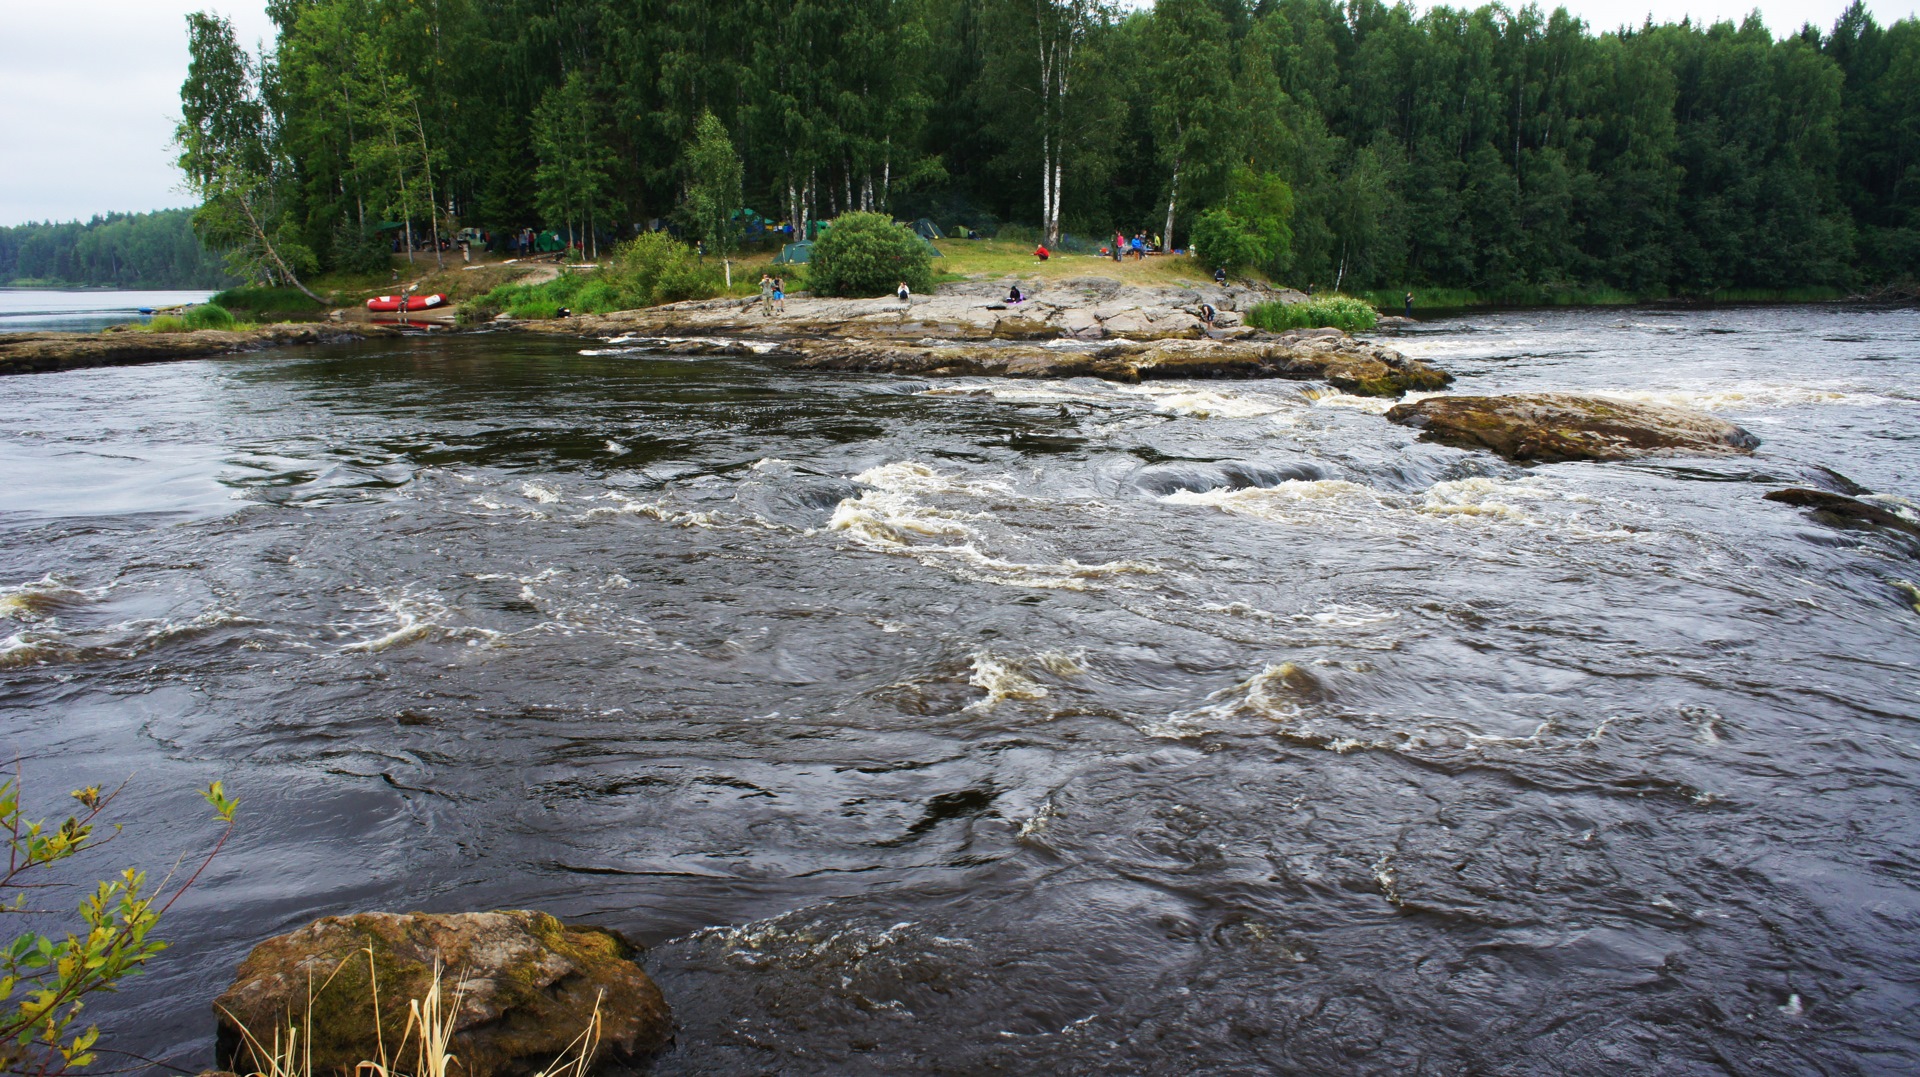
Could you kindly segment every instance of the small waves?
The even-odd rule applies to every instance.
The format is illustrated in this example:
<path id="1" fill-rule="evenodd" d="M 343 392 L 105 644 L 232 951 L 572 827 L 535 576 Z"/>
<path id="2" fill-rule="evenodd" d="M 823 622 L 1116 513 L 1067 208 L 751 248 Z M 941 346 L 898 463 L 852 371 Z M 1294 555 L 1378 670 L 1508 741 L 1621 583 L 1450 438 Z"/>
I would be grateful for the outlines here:
<path id="1" fill-rule="evenodd" d="M 505 633 L 481 627 L 449 624 L 454 615 L 443 599 L 435 594 L 403 589 L 398 591 L 380 592 L 375 596 L 391 624 L 385 633 L 341 646 L 340 651 L 347 654 L 374 654 L 426 641 L 459 641 L 471 646 L 495 643 L 503 639 Z"/>
<path id="2" fill-rule="evenodd" d="M 1011 490 L 1001 482 L 956 479 L 917 462 L 900 462 L 869 469 L 852 480 L 872 488 L 838 503 L 825 529 L 844 534 L 857 545 L 878 552 L 908 556 L 963 577 L 998 585 L 1047 589 L 1086 590 L 1124 584 L 1126 578 L 1160 573 L 1159 566 L 1130 558 L 1087 564 L 1071 557 L 1054 560 L 1023 560 L 990 551 L 1000 535 L 1010 544 L 1018 541 L 992 511 L 948 508 L 929 502 L 935 498 L 957 496 L 977 499 L 1011 497 Z"/>

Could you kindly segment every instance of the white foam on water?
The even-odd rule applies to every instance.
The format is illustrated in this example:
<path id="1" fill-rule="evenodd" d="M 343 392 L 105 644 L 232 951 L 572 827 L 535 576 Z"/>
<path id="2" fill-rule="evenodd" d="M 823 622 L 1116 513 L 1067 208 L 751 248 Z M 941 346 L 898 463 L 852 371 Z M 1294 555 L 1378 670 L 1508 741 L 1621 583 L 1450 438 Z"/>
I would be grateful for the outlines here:
<path id="1" fill-rule="evenodd" d="M 1535 519 L 1523 510 L 1517 502 L 1556 499 L 1559 495 L 1545 488 L 1538 480 L 1530 478 L 1511 480 L 1480 477 L 1436 483 L 1427 490 L 1415 511 L 1432 516 L 1463 517 L 1491 517 L 1518 523 L 1536 523 Z"/>
<path id="2" fill-rule="evenodd" d="M 1269 487 L 1220 488 L 1206 491 L 1183 490 L 1161 496 L 1158 500 L 1169 504 L 1213 507 L 1233 514 L 1282 523 L 1306 523 L 1316 515 L 1344 508 L 1383 505 L 1383 494 L 1369 487 L 1343 479 L 1287 480 Z"/>
<path id="3" fill-rule="evenodd" d="M 520 487 L 521 494 L 531 501 L 542 504 L 556 504 L 562 500 L 561 496 L 550 488 L 531 482 L 523 482 Z"/>
<path id="4" fill-rule="evenodd" d="M 107 659 L 135 659 L 174 640 L 195 636 L 215 628 L 258 623 L 234 611 L 216 607 L 183 621 L 160 618 L 143 618 L 86 630 L 64 631 L 49 625 L 26 629 L 0 640 L 0 668 L 16 668 L 45 663 Z"/>
<path id="5" fill-rule="evenodd" d="M 1048 689 L 1032 678 L 1031 671 L 1037 667 L 1064 679 L 1085 675 L 1084 652 L 1043 651 L 1023 658 L 1015 658 L 998 655 L 987 649 L 980 649 L 971 658 L 969 683 L 986 693 L 985 697 L 971 705 L 968 710 L 986 711 L 1007 700 L 1034 700 L 1048 697 Z"/>
<path id="6" fill-rule="evenodd" d="M 651 501 L 643 501 L 615 491 L 601 495 L 601 499 L 616 502 L 614 507 L 595 507 L 580 516 L 582 522 L 626 516 L 635 516 L 653 519 L 683 527 L 696 528 L 711 528 L 723 526 L 726 522 L 719 514 L 709 511 L 683 511 Z M 766 526 L 775 526 L 759 520 Z"/>
<path id="7" fill-rule="evenodd" d="M 62 607 L 76 605 L 98 598 L 106 592 L 107 588 L 83 589 L 74 586 L 64 579 L 50 573 L 39 579 L 10 586 L 0 587 L 0 619 L 29 623 L 45 620 Z"/>
<path id="8" fill-rule="evenodd" d="M 504 633 L 482 627 L 450 625 L 453 613 L 437 595 L 405 589 L 375 593 L 386 614 L 393 619 L 393 627 L 382 635 L 341 646 L 341 653 L 380 653 L 394 648 L 429 640 L 461 640 L 472 646 L 496 642 L 504 638 Z"/>
<path id="9" fill-rule="evenodd" d="M 1164 413 L 1204 419 L 1219 418 L 1226 419 L 1249 418 L 1272 415 L 1286 410 L 1286 405 L 1276 398 L 1248 392 L 1237 392 L 1197 387 L 1180 383 L 1118 386 L 1116 391 L 1122 395 L 1143 397 L 1152 402 L 1156 410 Z"/>
<path id="10" fill-rule="evenodd" d="M 1801 406 L 1828 405 L 1870 407 L 1894 403 L 1890 398 L 1873 394 L 1851 392 L 1816 386 L 1749 382 L 1722 386 L 1664 389 L 1596 390 L 1597 395 L 1643 403 L 1685 407 L 1708 411 L 1749 411 Z"/>
<path id="11" fill-rule="evenodd" d="M 630 453 L 631 449 L 627 446 L 614 440 L 608 439 L 605 444 L 605 450 L 610 454 L 618 456 Z"/>
<path id="12" fill-rule="evenodd" d="M 1127 559 L 1087 565 L 1071 558 L 1056 562 L 1024 562 L 1001 557 L 987 551 L 987 528 L 998 520 L 992 512 L 951 509 L 930 504 L 922 498 L 949 496 L 1004 499 L 1014 496 L 1009 486 L 996 481 L 964 480 L 939 472 L 923 464 L 909 461 L 877 466 L 852 477 L 871 488 L 854 497 L 840 500 L 823 530 L 844 533 L 854 544 L 874 551 L 904 555 L 967 579 L 1000 585 L 1048 589 L 1085 590 L 1114 583 L 1125 577 L 1160 573 L 1159 566 Z"/>
<path id="13" fill-rule="evenodd" d="M 1186 739 L 1229 729 L 1250 718 L 1274 722 L 1290 722 L 1304 714 L 1304 705 L 1318 689 L 1314 676 L 1291 661 L 1268 665 L 1247 679 L 1208 695 L 1201 706 L 1145 722 L 1140 729 L 1149 736 L 1170 739 Z"/>
<path id="14" fill-rule="evenodd" d="M 1301 390 L 1300 395 L 1317 407 L 1352 409 L 1382 416 L 1397 404 L 1408 403 L 1446 394 L 1433 392 L 1409 392 L 1400 398 L 1352 395 L 1332 388 L 1313 387 Z"/>

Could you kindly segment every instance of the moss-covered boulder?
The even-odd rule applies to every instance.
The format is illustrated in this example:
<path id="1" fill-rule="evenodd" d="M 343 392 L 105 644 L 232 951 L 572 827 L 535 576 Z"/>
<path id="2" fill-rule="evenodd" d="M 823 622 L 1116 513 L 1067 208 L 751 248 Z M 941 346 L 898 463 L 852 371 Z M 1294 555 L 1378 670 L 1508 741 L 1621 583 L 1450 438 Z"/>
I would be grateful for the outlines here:
<path id="1" fill-rule="evenodd" d="M 671 1014 L 658 988 L 634 960 L 636 948 L 612 930 L 563 924 L 548 914 L 528 911 L 447 914 L 368 913 L 324 919 L 256 946 L 216 1004 L 219 1063 L 239 1073 L 267 1070 L 266 1060 L 254 1058 L 242 1028 L 266 1044 L 291 1024 L 311 1051 L 313 1075 L 352 1075 L 361 1061 L 378 1061 L 382 1042 L 393 1063 L 407 1026 L 409 1002 L 427 996 L 437 961 L 443 968 L 443 998 L 460 1000 L 452 1046 L 457 1077 L 523 1077 L 545 1070 L 587 1029 L 598 1000 L 601 1028 L 593 1065 L 644 1058 L 671 1039 Z M 411 1067 L 417 1037 L 405 1049 L 404 1067 Z"/>
<path id="2" fill-rule="evenodd" d="M 1752 452 L 1760 440 L 1739 426 L 1695 409 L 1576 394 L 1539 393 L 1504 396 L 1444 396 L 1396 405 L 1386 413 L 1390 421 L 1421 429 L 1423 439 L 1469 448 L 1487 448 L 1513 461 L 1621 460 L 1657 453 L 1676 452 L 1720 454 Z"/>

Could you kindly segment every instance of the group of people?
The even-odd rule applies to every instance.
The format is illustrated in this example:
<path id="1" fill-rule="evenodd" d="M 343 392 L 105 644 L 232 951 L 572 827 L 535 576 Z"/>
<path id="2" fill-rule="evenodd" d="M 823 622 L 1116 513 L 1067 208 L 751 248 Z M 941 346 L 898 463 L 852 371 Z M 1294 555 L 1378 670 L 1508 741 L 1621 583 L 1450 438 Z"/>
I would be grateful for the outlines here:
<path id="1" fill-rule="evenodd" d="M 785 297 L 786 287 L 784 278 L 772 276 L 764 271 L 759 283 L 763 313 L 770 315 L 785 312 Z"/>
<path id="2" fill-rule="evenodd" d="M 1156 233 L 1150 237 L 1142 231 L 1128 237 L 1122 232 L 1116 231 L 1108 252 L 1114 261 L 1119 262 L 1130 253 L 1136 260 L 1143 260 L 1149 253 L 1157 253 L 1162 249 L 1160 236 Z"/>

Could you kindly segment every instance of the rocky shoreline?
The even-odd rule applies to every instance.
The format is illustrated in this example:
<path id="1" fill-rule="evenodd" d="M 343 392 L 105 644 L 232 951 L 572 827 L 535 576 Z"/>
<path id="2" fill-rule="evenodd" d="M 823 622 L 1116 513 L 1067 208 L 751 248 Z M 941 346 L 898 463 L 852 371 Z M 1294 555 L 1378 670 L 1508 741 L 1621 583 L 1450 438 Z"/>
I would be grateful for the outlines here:
<path id="1" fill-rule="evenodd" d="M 283 323 L 242 330 L 209 330 L 175 333 L 155 333 L 121 330 L 93 333 L 36 332 L 0 334 L 0 375 L 34 373 L 192 359 L 296 345 L 320 344 L 396 335 L 398 331 L 378 324 Z"/>

